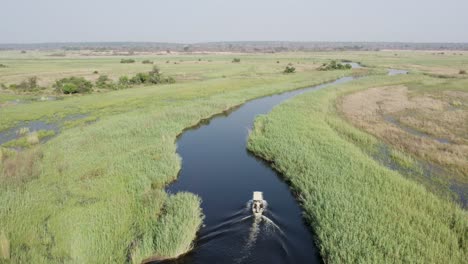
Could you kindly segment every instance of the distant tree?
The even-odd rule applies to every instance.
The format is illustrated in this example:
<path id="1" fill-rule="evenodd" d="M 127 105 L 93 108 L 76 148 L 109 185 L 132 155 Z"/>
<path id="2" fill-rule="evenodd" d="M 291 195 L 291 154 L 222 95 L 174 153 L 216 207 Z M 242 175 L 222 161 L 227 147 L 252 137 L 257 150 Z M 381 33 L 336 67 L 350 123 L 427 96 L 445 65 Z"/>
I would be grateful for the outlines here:
<path id="1" fill-rule="evenodd" d="M 165 81 L 166 83 L 170 83 L 171 84 L 176 82 L 176 80 L 171 76 L 170 76 L 166 78 Z"/>
<path id="2" fill-rule="evenodd" d="M 0 68 L 5 68 L 8 67 L 4 64 L 0 64 Z"/>
<path id="3" fill-rule="evenodd" d="M 62 85 L 61 91 L 65 94 L 71 94 L 78 93 L 78 89 L 77 85 L 76 85 L 73 83 L 66 83 Z"/>
<path id="4" fill-rule="evenodd" d="M 115 86 L 112 80 L 106 75 L 100 75 L 98 79 L 96 81 L 96 87 L 107 89 L 115 89 Z"/>
<path id="5" fill-rule="evenodd" d="M 96 74 L 100 73 L 96 70 L 92 72 L 94 73 L 92 74 Z"/>
<path id="6" fill-rule="evenodd" d="M 135 60 L 133 59 L 121 59 L 120 63 L 135 63 Z"/>
<path id="7" fill-rule="evenodd" d="M 137 73 L 136 75 L 131 78 L 130 77 L 129 83 L 135 85 L 142 84 L 146 83 L 149 78 L 149 75 L 146 73 Z"/>
<path id="8" fill-rule="evenodd" d="M 35 76 L 31 76 L 33 77 L 30 77 L 27 79 L 27 83 L 30 88 L 37 88 L 38 86 L 37 82 L 38 78 Z"/>
<path id="9" fill-rule="evenodd" d="M 240 61 L 240 58 L 235 58 L 231 61 L 234 63 L 240 63 L 241 59 Z"/>
<path id="10" fill-rule="evenodd" d="M 130 85 L 130 81 L 128 77 L 126 76 L 122 76 L 120 77 L 118 82 L 119 86 L 121 86 L 125 88 L 128 87 L 129 83 Z"/>
<path id="11" fill-rule="evenodd" d="M 138 73 L 134 76 L 129 79 L 126 77 L 121 77 L 119 80 L 119 85 L 122 86 L 134 85 L 147 84 L 153 84 L 170 83 L 174 83 L 177 81 L 172 77 L 166 77 L 161 73 L 160 68 L 156 65 L 154 65 L 150 71 L 145 73 Z"/>
<path id="12" fill-rule="evenodd" d="M 184 49 L 183 47 L 184 52 L 188 52 L 190 50 L 190 46 L 184 46 Z"/>
<path id="13" fill-rule="evenodd" d="M 11 88 L 23 91 L 31 91 L 37 88 L 39 88 L 37 81 L 39 79 L 35 76 L 31 76 L 33 77 L 28 77 L 27 79 L 23 81 L 19 84 L 10 86 Z"/>
<path id="14" fill-rule="evenodd" d="M 294 73 L 296 69 L 291 65 L 287 65 L 284 71 L 284 73 L 290 74 L 288 73 Z"/>
<path id="15" fill-rule="evenodd" d="M 336 70 L 351 69 L 352 67 L 351 65 L 347 63 L 345 64 L 339 63 L 334 60 L 332 60 L 332 61 L 327 64 L 328 63 L 324 63 L 317 69 L 323 71 Z"/>
<path id="16" fill-rule="evenodd" d="M 150 72 L 150 74 L 160 74 L 160 70 L 158 66 L 156 65 L 155 64 Z"/>
<path id="17" fill-rule="evenodd" d="M 53 86 L 57 92 L 63 93 L 65 94 L 84 93 L 88 93 L 92 91 L 93 84 L 89 81 L 85 79 L 82 77 L 70 77 L 68 78 L 64 78 L 56 81 L 54 85 Z"/>
<path id="18" fill-rule="evenodd" d="M 23 51 L 22 49 L 21 54 L 23 54 L 27 53 L 24 49 Z"/>
<path id="19" fill-rule="evenodd" d="M 461 70 L 460 69 L 459 74 L 466 74 L 466 70 Z"/>
<path id="20" fill-rule="evenodd" d="M 153 64 L 154 62 L 150 60 L 144 60 L 143 59 L 142 64 Z"/>

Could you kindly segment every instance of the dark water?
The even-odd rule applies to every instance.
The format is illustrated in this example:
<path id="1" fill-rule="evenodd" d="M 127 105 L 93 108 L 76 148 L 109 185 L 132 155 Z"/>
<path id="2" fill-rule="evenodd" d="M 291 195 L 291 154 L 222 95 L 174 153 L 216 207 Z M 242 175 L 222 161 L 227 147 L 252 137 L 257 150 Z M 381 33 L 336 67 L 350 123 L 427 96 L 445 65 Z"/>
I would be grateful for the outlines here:
<path id="1" fill-rule="evenodd" d="M 468 184 L 463 183 L 452 179 L 446 179 L 449 172 L 442 167 L 436 164 L 413 157 L 416 167 L 406 167 L 395 161 L 392 157 L 392 148 L 384 143 L 380 143 L 378 147 L 378 152 L 370 155 L 381 164 L 392 170 L 397 171 L 403 175 L 417 178 L 422 177 L 432 186 L 438 186 L 438 191 L 441 191 L 442 194 L 460 205 L 464 208 L 468 208 Z"/>
<path id="2" fill-rule="evenodd" d="M 351 77 L 345 77 L 331 83 L 253 100 L 227 114 L 215 117 L 197 127 L 184 132 L 177 143 L 183 166 L 177 181 L 168 187 L 168 192 L 190 191 L 202 197 L 202 208 L 206 217 L 193 251 L 179 259 L 166 262 L 175 263 L 320 263 L 321 260 L 311 231 L 303 220 L 302 211 L 286 183 L 282 181 L 280 175 L 268 165 L 248 152 L 246 146 L 249 131 L 256 116 L 267 113 L 275 106 L 287 99 L 302 93 L 320 89 L 333 84 L 344 83 L 354 79 Z M 257 219 L 253 217 L 248 203 L 252 196 L 253 191 L 262 191 L 268 203 L 264 218 Z"/>
<path id="3" fill-rule="evenodd" d="M 7 142 L 18 138 L 22 136 L 19 132 L 21 128 L 27 128 L 29 132 L 37 131 L 42 130 L 52 130 L 57 133 L 58 133 L 59 129 L 57 124 L 53 123 L 48 123 L 41 121 L 30 121 L 26 122 L 21 122 L 18 126 L 2 131 L 0 131 L 0 145 Z"/>

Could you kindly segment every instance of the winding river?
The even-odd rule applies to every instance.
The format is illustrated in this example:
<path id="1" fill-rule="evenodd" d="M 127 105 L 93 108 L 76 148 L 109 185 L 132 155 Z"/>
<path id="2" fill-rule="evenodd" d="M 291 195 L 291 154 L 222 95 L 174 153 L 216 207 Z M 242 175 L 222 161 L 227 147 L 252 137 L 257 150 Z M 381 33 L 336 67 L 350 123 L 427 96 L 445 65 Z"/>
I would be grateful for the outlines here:
<path id="1" fill-rule="evenodd" d="M 262 160 L 249 153 L 246 146 L 249 131 L 256 116 L 267 113 L 275 106 L 288 99 L 303 93 L 321 89 L 333 85 L 352 81 L 354 77 L 344 77 L 332 82 L 316 86 L 252 100 L 225 114 L 216 116 L 199 125 L 184 132 L 177 141 L 179 155 L 183 158 L 183 165 L 177 181 L 170 185 L 167 190 L 170 194 L 186 190 L 198 195 L 203 199 L 202 206 L 205 218 L 193 251 L 177 259 L 164 261 L 166 263 L 321 263 L 319 252 L 314 241 L 313 232 L 304 221 L 301 208 L 288 186 L 278 173 Z M 263 218 L 253 218 L 250 206 L 253 191 L 262 191 L 268 204 Z"/>
<path id="2" fill-rule="evenodd" d="M 301 209 L 286 183 L 282 181 L 280 175 L 267 164 L 248 152 L 246 146 L 249 131 L 256 116 L 267 113 L 275 106 L 286 100 L 299 94 L 324 88 L 331 85 L 348 82 L 355 78 L 345 77 L 333 82 L 316 86 L 252 100 L 224 115 L 219 115 L 194 128 L 185 131 L 178 139 L 178 152 L 184 162 L 177 181 L 168 187 L 168 192 L 188 191 L 198 195 L 203 199 L 202 206 L 205 216 L 204 225 L 201 229 L 193 251 L 178 259 L 165 262 L 177 263 L 320 263 L 321 259 L 311 231 L 303 219 Z M 264 217 L 259 219 L 253 218 L 249 204 L 253 191 L 262 191 L 268 204 Z"/>

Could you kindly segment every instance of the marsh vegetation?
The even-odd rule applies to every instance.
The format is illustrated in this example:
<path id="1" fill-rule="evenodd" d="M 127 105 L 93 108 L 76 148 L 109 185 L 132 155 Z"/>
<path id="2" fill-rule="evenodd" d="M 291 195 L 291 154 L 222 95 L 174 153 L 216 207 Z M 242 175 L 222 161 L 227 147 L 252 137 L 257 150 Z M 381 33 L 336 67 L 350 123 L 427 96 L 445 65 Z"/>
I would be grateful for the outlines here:
<path id="1" fill-rule="evenodd" d="M 88 113 L 85 118 L 63 122 L 53 137 L 46 131 L 24 131 L 20 137 L 4 142 L 0 152 L 0 257 L 11 262 L 59 263 L 70 262 L 129 262 L 138 263 L 147 258 L 157 259 L 175 257 L 189 250 L 203 221 L 200 197 L 190 193 L 167 194 L 164 188 L 176 179 L 182 163 L 176 152 L 175 139 L 185 129 L 215 114 L 254 98 L 322 83 L 350 75 L 370 76 L 339 87 L 303 95 L 275 108 L 271 114 L 259 118 L 249 140 L 249 149 L 275 164 L 292 186 L 305 211 L 307 222 L 316 232 L 322 259 L 331 262 L 383 262 L 389 260 L 462 263 L 466 257 L 467 215 L 458 204 L 434 193 L 421 182 L 385 167 L 370 155 L 382 142 L 391 146 L 401 143 L 401 148 L 392 149 L 392 157 L 404 166 L 414 168 L 415 161 L 422 158 L 460 172 L 457 177 L 466 177 L 463 160 L 466 154 L 463 121 L 465 110 L 466 77 L 458 71 L 466 68 L 466 56 L 405 51 L 393 52 L 341 52 L 254 54 L 242 54 L 242 63 L 233 63 L 233 54 L 216 54 L 192 55 L 173 52 L 160 55 L 134 53 L 135 61 L 152 61 L 159 68 L 143 63 L 120 63 L 128 57 L 82 55 L 81 51 L 66 51 L 66 57 L 49 57 L 49 52 L 29 51 L 26 59 L 17 51 L 1 51 L 0 63 L 9 67 L 0 69 L 0 83 L 6 84 L 0 89 L 0 132 L 15 127 L 27 121 L 55 122 L 71 115 Z M 363 123 L 362 127 L 341 113 L 341 98 L 373 88 L 385 92 L 388 87 L 404 87 L 395 94 L 411 111 L 400 109 L 389 114 L 404 126 L 428 135 L 420 141 L 432 144 L 428 149 L 422 148 L 412 151 L 412 133 L 387 123 L 381 111 L 370 114 L 378 121 L 376 129 L 382 125 L 399 135 L 397 142 L 366 129 L 367 116 L 358 111 L 353 112 Z M 321 64 L 344 59 L 361 62 L 370 68 L 318 71 Z M 386 76 L 387 68 L 411 70 L 409 76 Z M 286 66 L 278 62 L 294 62 L 295 74 L 283 74 Z M 63 95 L 57 100 L 36 100 L 41 97 L 55 96 L 54 85 Z M 24 81 L 27 92 L 8 88 Z M 423 74 L 440 74 L 454 78 L 435 78 Z M 391 97 L 381 97 L 386 110 Z M 446 138 L 450 143 L 438 143 L 435 138 Z M 427 105 L 416 103 L 421 100 L 435 102 Z M 38 76 L 34 83 L 27 80 L 30 76 Z M 51 139 L 44 143 L 40 138 L 44 136 Z"/>
<path id="2" fill-rule="evenodd" d="M 352 67 L 350 64 L 346 63 L 340 63 L 334 60 L 330 61 L 332 62 L 327 63 L 323 63 L 318 69 L 322 71 L 336 70 L 351 69 Z"/>
<path id="3" fill-rule="evenodd" d="M 325 262 L 336 263 L 347 263 L 356 262 L 367 263 L 390 262 L 440 262 L 463 263 L 466 257 L 468 221 L 466 212 L 450 200 L 439 198 L 414 181 L 405 179 L 402 175 L 381 165 L 362 149 L 377 147 L 378 140 L 352 126 L 342 119 L 334 106 L 339 96 L 350 92 L 368 89 L 378 84 L 385 87 L 396 86 L 417 81 L 418 77 L 387 77 L 370 77 L 348 84 L 299 96 L 277 107 L 268 115 L 257 118 L 254 129 L 249 138 L 249 150 L 272 163 L 275 168 L 281 172 L 295 191 L 305 210 L 306 218 L 318 236 L 322 256 Z M 407 157 L 399 155 L 403 162 L 412 162 Z"/>

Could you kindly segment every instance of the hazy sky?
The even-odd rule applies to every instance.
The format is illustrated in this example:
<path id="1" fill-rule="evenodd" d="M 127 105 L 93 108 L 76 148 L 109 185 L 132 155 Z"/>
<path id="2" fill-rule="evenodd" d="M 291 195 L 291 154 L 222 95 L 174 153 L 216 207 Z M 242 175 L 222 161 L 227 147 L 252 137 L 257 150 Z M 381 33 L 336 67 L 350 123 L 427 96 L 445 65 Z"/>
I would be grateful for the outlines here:
<path id="1" fill-rule="evenodd" d="M 292 0 L 168 0 L 0 0 L 0 43 L 58 42 L 105 41 L 133 41 L 182 42 L 186 43 L 212 41 L 273 40 L 306 41 L 397 41 L 420 42 L 468 42 L 468 0 Z"/>

